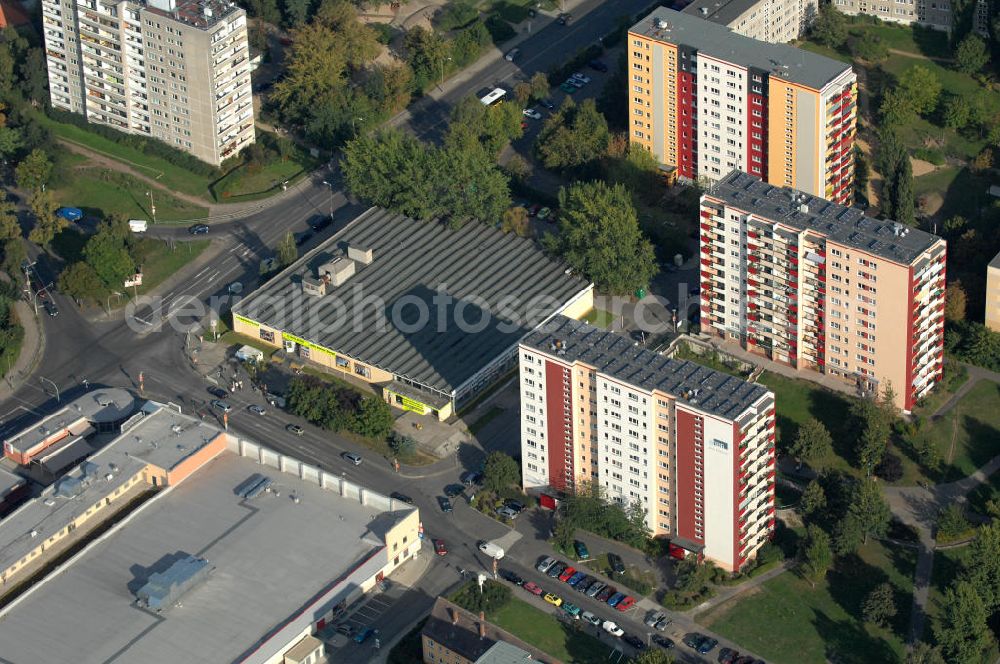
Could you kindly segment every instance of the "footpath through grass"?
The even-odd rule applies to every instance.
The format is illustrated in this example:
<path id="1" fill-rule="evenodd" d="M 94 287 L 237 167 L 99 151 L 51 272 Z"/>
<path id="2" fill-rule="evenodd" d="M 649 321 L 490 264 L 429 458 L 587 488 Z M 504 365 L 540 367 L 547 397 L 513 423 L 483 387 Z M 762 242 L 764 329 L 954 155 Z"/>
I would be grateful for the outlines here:
<path id="1" fill-rule="evenodd" d="M 208 208 L 178 199 L 128 174 L 100 167 L 72 170 L 68 179 L 53 188 L 56 200 L 62 205 L 80 208 L 90 215 L 103 218 L 112 215 L 120 215 L 127 219 L 139 219 L 152 220 L 149 192 L 152 188 L 157 221 L 178 221 L 203 219 L 208 216 Z"/>
<path id="2" fill-rule="evenodd" d="M 757 589 L 697 618 L 698 622 L 757 653 L 775 664 L 824 664 L 829 661 L 851 664 L 887 663 L 903 661 L 904 637 L 908 630 L 916 554 L 914 549 L 870 541 L 857 555 L 841 560 L 825 581 L 814 587 L 793 572 L 783 573 L 764 583 Z M 874 587 L 886 581 L 894 585 L 898 612 L 888 630 L 864 623 L 860 619 L 864 599 Z"/>
<path id="3" fill-rule="evenodd" d="M 1000 385 L 984 380 L 979 382 L 957 403 L 953 409 L 940 418 L 927 424 L 927 429 L 917 435 L 929 436 L 937 445 L 945 464 L 943 475 L 945 481 L 966 477 L 1000 453 Z"/>
<path id="4" fill-rule="evenodd" d="M 570 624 L 559 621 L 551 614 L 544 612 L 517 598 L 513 598 L 505 606 L 487 617 L 491 622 L 563 662 L 578 664 L 604 664 L 613 650 L 583 630 L 587 628 L 598 629 L 577 621 Z"/>

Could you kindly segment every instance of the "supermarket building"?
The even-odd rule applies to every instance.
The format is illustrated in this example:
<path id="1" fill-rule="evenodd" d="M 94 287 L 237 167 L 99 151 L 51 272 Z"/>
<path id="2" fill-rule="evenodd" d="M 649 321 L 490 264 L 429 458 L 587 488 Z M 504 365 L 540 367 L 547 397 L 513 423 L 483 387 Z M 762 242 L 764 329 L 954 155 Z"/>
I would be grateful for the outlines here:
<path id="1" fill-rule="evenodd" d="M 446 420 L 516 366 L 518 340 L 557 314 L 580 319 L 593 308 L 593 285 L 543 253 L 534 242 L 474 221 L 457 228 L 436 222 L 420 222 L 383 209 L 371 208 L 232 308 L 234 330 L 311 363 L 381 387 L 384 399 L 395 407 Z"/>
<path id="2" fill-rule="evenodd" d="M 420 552 L 418 509 L 347 480 L 206 424 L 172 406 L 147 401 L 118 438 L 43 493 L 0 522 L 0 653 L 10 663 L 140 661 L 150 664 L 241 662 L 264 664 L 321 662 L 325 645 L 314 634 L 339 617 L 346 607 Z M 156 609 L 143 602 L 143 590 L 161 579 L 177 580 L 177 569 L 190 561 L 203 562 L 212 571 L 178 588 Z M 66 543 L 83 534 L 78 551 L 67 551 Z M 73 555 L 49 570 L 60 554 Z M 108 529 L 98 536 L 89 530 L 102 525 Z M 32 585 L 22 592 L 17 586 L 28 579 Z M 58 625 L 58 638 L 53 638 L 52 625 Z"/>

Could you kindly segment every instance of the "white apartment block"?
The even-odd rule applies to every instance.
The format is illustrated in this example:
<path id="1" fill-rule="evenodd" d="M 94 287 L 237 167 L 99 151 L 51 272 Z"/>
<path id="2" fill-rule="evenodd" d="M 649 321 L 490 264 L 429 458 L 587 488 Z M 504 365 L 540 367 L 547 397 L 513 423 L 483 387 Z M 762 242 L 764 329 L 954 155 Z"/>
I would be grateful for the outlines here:
<path id="1" fill-rule="evenodd" d="M 216 166 L 255 140 L 246 16 L 244 10 L 224 0 L 42 0 L 43 23 L 51 101 L 56 108 L 84 115 L 91 122 L 108 125 L 125 132 L 153 137 Z"/>
<path id="2" fill-rule="evenodd" d="M 774 395 L 763 387 L 691 362 L 675 360 L 635 346 L 628 338 L 561 316 L 524 339 L 519 348 L 523 485 L 527 491 L 552 495 L 571 493 L 586 482 L 599 484 L 607 498 L 623 505 L 641 504 L 652 534 L 669 539 L 672 547 L 700 555 L 731 571 L 740 569 L 774 533 Z"/>
<path id="3" fill-rule="evenodd" d="M 865 14 L 877 17 L 882 20 L 905 25 L 916 24 L 944 31 L 951 31 L 953 22 L 951 4 L 948 0 L 832 0 L 833 7 L 847 15 L 858 15 Z"/>
<path id="4" fill-rule="evenodd" d="M 785 43 L 801 38 L 818 14 L 818 0 L 696 0 L 684 8 L 683 12 L 726 26 L 738 34 L 758 40 L 771 43 Z"/>

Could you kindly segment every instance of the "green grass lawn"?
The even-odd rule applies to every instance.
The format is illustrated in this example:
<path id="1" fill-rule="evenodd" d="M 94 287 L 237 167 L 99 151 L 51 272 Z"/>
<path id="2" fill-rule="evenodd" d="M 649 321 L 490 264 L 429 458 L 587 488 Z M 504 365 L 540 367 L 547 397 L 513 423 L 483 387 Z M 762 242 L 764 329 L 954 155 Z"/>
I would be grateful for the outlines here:
<path id="1" fill-rule="evenodd" d="M 623 592 L 641 595 L 646 595 L 659 587 L 660 583 L 656 573 L 647 567 L 643 567 L 628 563 L 625 563 L 626 570 L 623 576 L 614 573 L 608 561 L 608 553 L 600 553 L 584 564 L 591 569 L 598 572 L 615 581 L 617 586 L 622 587 Z M 575 554 L 571 557 L 575 558 Z"/>
<path id="2" fill-rule="evenodd" d="M 674 359 L 688 360 L 718 371 L 731 375 L 745 378 L 750 374 L 747 372 L 742 372 L 738 369 L 730 366 L 723 361 L 718 354 L 714 352 L 710 352 L 699 354 L 690 350 L 687 344 L 679 344 L 674 355 Z"/>
<path id="3" fill-rule="evenodd" d="M 860 34 L 866 32 L 873 34 L 880 38 L 888 48 L 936 58 L 950 58 L 952 54 L 949 46 L 947 33 L 917 26 L 912 28 L 883 23 L 885 24 L 852 25 L 850 29 L 852 33 Z"/>
<path id="4" fill-rule="evenodd" d="M 967 495 L 969 509 L 980 514 L 986 514 L 986 503 L 991 500 L 1000 502 L 1000 472 L 996 472 L 990 477 L 988 481 L 978 486 Z"/>
<path id="5" fill-rule="evenodd" d="M 775 392 L 776 408 L 776 425 L 779 447 L 786 449 L 790 445 L 802 424 L 813 416 L 824 424 L 832 436 L 835 456 L 819 466 L 855 472 L 848 460 L 852 458 L 856 433 L 851 429 L 850 402 L 844 395 L 831 391 L 805 380 L 789 378 L 765 371 L 758 381 Z"/>
<path id="6" fill-rule="evenodd" d="M 888 547 L 871 540 L 857 555 L 840 561 L 824 582 L 812 588 L 809 583 L 792 572 L 781 574 L 761 585 L 758 590 L 697 618 L 698 622 L 750 649 L 776 664 L 823 664 L 829 660 L 847 664 L 889 663 L 902 661 L 904 638 L 909 622 L 913 575 L 915 567 L 915 550 L 905 547 Z M 877 585 L 886 580 L 895 586 L 898 612 L 889 630 L 862 623 L 859 618 L 864 597 Z"/>
<path id="7" fill-rule="evenodd" d="M 605 329 L 609 328 L 615 318 L 612 313 L 601 309 L 593 308 L 583 319 L 590 324 Z"/>
<path id="8" fill-rule="evenodd" d="M 318 164 L 301 149 L 295 157 L 284 161 L 276 161 L 265 166 L 257 172 L 251 173 L 245 165 L 235 168 L 219 180 L 211 185 L 210 189 L 213 197 L 217 202 L 232 203 L 266 198 L 280 191 L 282 182 L 293 184 L 309 173 Z"/>
<path id="9" fill-rule="evenodd" d="M 1000 386 L 990 381 L 983 380 L 976 384 L 958 403 L 952 410 L 939 419 L 926 425 L 925 431 L 918 435 L 928 435 L 936 442 L 947 467 L 943 473 L 945 481 L 968 476 L 1000 452 Z M 954 438 L 954 450 L 950 449 Z"/>
<path id="10" fill-rule="evenodd" d="M 551 613 L 544 612 L 517 598 L 513 598 L 507 605 L 487 617 L 489 621 L 555 658 L 567 663 L 582 664 L 600 664 L 607 661 L 611 650 L 597 639 L 583 631 L 585 626 L 578 620 L 571 626 L 558 620 Z"/>
<path id="11" fill-rule="evenodd" d="M 148 193 L 151 188 L 145 183 L 127 174 L 102 168 L 73 169 L 70 177 L 52 188 L 59 205 L 77 207 L 90 214 L 102 217 L 118 213 L 128 219 L 152 219 Z M 208 217 L 208 208 L 180 200 L 158 189 L 153 189 L 157 221 L 175 221 L 199 219 Z"/>
<path id="12" fill-rule="evenodd" d="M 127 164 L 141 173 L 157 179 L 167 188 L 208 199 L 210 178 L 192 173 L 155 156 L 147 155 L 140 151 L 113 141 L 75 126 L 58 122 L 40 113 L 37 118 L 41 124 L 48 128 L 58 137 L 78 144 Z"/>
<path id="13" fill-rule="evenodd" d="M 142 238 L 141 247 L 137 253 L 141 258 L 141 263 L 143 275 L 143 284 L 137 289 L 139 296 L 147 293 L 189 263 L 197 258 L 209 245 L 209 240 L 199 240 L 176 243 L 173 249 L 165 242 L 151 238 Z"/>

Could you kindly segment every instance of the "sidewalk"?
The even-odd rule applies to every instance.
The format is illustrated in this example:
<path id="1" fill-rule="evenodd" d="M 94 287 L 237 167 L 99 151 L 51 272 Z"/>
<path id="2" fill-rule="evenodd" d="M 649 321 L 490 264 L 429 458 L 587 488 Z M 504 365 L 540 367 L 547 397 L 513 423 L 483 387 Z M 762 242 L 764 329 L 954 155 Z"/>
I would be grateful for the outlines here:
<path id="1" fill-rule="evenodd" d="M 709 342 L 710 345 L 722 352 L 733 356 L 741 360 L 758 366 L 769 372 L 793 379 L 805 380 L 822 386 L 828 389 L 853 396 L 857 396 L 857 389 L 852 385 L 827 375 L 806 369 L 800 370 L 768 359 L 744 350 L 735 342 L 723 341 L 713 337 Z"/>
<path id="2" fill-rule="evenodd" d="M 30 376 L 44 352 L 45 344 L 45 336 L 41 321 L 34 313 L 31 306 L 19 300 L 14 303 L 14 311 L 24 330 L 24 338 L 18 358 L 0 385 L 0 401 L 4 401 L 10 398 L 13 394 Z"/>

